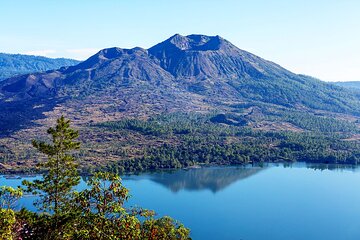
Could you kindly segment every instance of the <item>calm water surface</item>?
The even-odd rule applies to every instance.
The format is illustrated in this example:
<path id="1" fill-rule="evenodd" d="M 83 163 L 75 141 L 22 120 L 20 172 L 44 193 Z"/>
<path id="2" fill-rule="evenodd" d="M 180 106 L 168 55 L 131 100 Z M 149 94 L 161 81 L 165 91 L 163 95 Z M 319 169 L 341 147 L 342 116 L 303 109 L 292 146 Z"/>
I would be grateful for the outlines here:
<path id="1" fill-rule="evenodd" d="M 265 167 L 230 167 L 181 170 L 173 172 L 162 172 L 123 177 L 125 186 L 130 189 L 132 197 L 129 204 L 155 210 L 159 216 L 169 215 L 179 220 L 191 229 L 191 236 L 195 239 L 241 239 L 245 240 L 262 239 L 286 240 L 321 239 L 360 239 L 360 169 L 347 168 L 328 170 L 321 166 L 310 168 L 299 163 L 290 167 L 272 165 Z M 6 179 L 0 176 L 0 185 L 18 186 L 22 180 L 18 179 Z M 20 205 L 33 209 L 31 205 L 33 197 L 25 197 L 20 201 Z"/>

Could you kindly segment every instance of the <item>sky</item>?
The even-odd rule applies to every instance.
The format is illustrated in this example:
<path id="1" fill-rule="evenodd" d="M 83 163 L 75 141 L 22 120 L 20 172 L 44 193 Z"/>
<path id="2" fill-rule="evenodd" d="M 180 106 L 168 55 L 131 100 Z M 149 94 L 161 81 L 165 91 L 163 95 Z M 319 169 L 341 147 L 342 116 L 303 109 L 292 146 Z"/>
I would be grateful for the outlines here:
<path id="1" fill-rule="evenodd" d="M 313 76 L 325 81 L 360 81 L 360 0 L 354 0 L 161 0 L 0 0 L 0 52 L 29 54 L 51 57 L 63 57 L 84 60 L 101 49 L 111 47 L 131 48 L 136 46 L 148 48 L 164 40 L 177 33 L 184 35 L 194 34 L 219 35 L 240 48 L 277 63 L 294 72 Z"/>

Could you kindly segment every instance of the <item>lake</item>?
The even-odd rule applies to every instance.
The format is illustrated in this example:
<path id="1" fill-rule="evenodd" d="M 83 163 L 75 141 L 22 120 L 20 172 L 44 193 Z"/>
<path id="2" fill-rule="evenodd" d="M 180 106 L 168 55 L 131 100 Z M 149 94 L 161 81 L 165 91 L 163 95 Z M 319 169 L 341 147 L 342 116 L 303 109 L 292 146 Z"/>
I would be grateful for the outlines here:
<path id="1" fill-rule="evenodd" d="M 155 210 L 160 216 L 169 215 L 178 220 L 191 229 L 191 235 L 193 239 L 236 239 L 240 240 L 271 239 L 277 240 L 330 239 L 360 239 L 360 186 L 360 170 L 356 168 L 335 168 L 330 170 L 325 165 L 315 165 L 296 164 L 289 166 L 269 164 L 263 167 L 218 167 L 149 173 L 123 177 L 124 185 L 130 189 L 132 197 L 128 204 L 132 206 L 136 205 Z M 0 176 L 0 185 L 18 186 L 22 180 L 18 179 L 6 179 Z M 31 205 L 33 198 L 25 197 L 20 201 L 20 205 L 33 209 Z"/>

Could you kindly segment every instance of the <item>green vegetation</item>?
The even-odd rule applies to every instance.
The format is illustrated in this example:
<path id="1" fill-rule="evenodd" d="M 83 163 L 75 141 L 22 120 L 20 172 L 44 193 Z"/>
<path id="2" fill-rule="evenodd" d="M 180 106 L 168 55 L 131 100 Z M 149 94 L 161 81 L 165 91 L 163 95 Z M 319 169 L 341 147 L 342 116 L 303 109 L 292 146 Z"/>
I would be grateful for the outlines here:
<path id="1" fill-rule="evenodd" d="M 322 116 L 317 116 L 309 113 L 293 111 L 285 111 L 274 114 L 274 113 L 268 115 L 267 119 L 274 121 L 283 121 L 288 122 L 302 129 L 314 132 L 323 133 L 332 133 L 336 132 L 347 133 L 355 133 L 359 131 L 355 124 L 347 121 L 339 120 L 334 118 Z"/>
<path id="2" fill-rule="evenodd" d="M 69 201 L 69 197 L 72 189 L 79 184 L 80 180 L 76 168 L 74 157 L 69 154 L 69 151 L 79 149 L 80 143 L 73 140 L 78 139 L 78 132 L 70 128 L 70 121 L 66 120 L 63 116 L 57 120 L 56 128 L 49 128 L 47 133 L 51 135 L 53 144 L 49 144 L 44 142 L 33 141 L 33 146 L 48 157 L 48 161 L 40 164 L 39 166 L 46 170 L 46 173 L 41 180 L 35 180 L 32 182 L 24 181 L 23 184 L 28 187 L 26 191 L 34 194 L 38 194 L 41 196 L 38 202 L 40 210 L 55 213 L 53 214 L 55 221 L 55 229 L 57 229 L 59 215 L 64 213 L 67 208 L 67 204 Z"/>
<path id="3" fill-rule="evenodd" d="M 196 113 L 170 113 L 153 116 L 147 119 L 125 119 L 88 125 L 80 128 L 81 134 L 80 140 L 84 143 L 79 151 L 74 152 L 74 156 L 82 160 L 79 170 L 85 174 L 95 169 L 116 172 L 137 172 L 149 170 L 187 167 L 198 164 L 209 165 L 222 165 L 249 164 L 261 162 L 287 162 L 302 161 L 316 163 L 357 164 L 360 158 L 360 148 L 358 123 L 355 118 L 348 120 L 340 118 L 332 118 L 321 113 L 313 113 L 307 112 L 301 113 L 284 108 L 269 109 L 269 106 L 254 103 L 242 105 L 229 105 L 234 110 L 229 113 L 220 113 L 216 112 L 208 114 Z M 15 166 L 22 172 L 35 172 L 34 163 L 41 158 L 33 149 L 26 147 L 9 151 L 8 145 L 0 146 L 3 157 L 0 162 L 4 166 Z M 46 140 L 46 136 L 35 136 L 40 141 Z"/>
<path id="4" fill-rule="evenodd" d="M 254 78 L 245 78 L 239 81 L 238 80 L 230 81 L 229 84 L 233 87 L 238 90 L 239 95 L 251 102 L 256 101 L 258 102 L 274 104 L 294 109 L 297 106 L 301 105 L 307 108 L 312 109 L 322 110 L 339 113 L 346 113 L 359 116 L 360 112 L 358 110 L 360 106 L 359 99 L 359 93 L 351 91 L 347 91 L 342 88 L 335 85 L 329 84 L 312 77 L 303 75 L 290 76 L 283 72 L 281 77 L 267 79 L 264 81 Z"/>
<path id="5" fill-rule="evenodd" d="M 12 230 L 13 226 L 16 222 L 15 215 L 14 211 L 10 209 L 0 209 L 0 239 L 12 239 Z"/>
<path id="6" fill-rule="evenodd" d="M 360 88 L 360 81 L 349 81 L 345 82 L 334 82 L 330 83 L 332 84 L 343 87 L 349 89 L 356 91 L 358 91 Z"/>
<path id="7" fill-rule="evenodd" d="M 11 187 L 7 186 L 3 186 L 1 187 L 0 188 L 0 208 L 2 209 L 6 209 L 8 210 L 14 207 L 14 205 L 19 198 L 22 197 L 23 193 L 22 189 L 18 187 L 18 188 L 15 189 Z"/>
<path id="8" fill-rule="evenodd" d="M 6 186 L 2 186 L 0 189 L 0 239 L 12 239 L 13 233 L 13 227 L 16 223 L 15 212 L 11 209 L 19 198 L 22 196 L 22 191 L 20 188 L 16 189 Z"/>
<path id="9" fill-rule="evenodd" d="M 124 159 L 114 162 L 104 168 L 109 171 L 116 171 L 135 172 L 155 169 L 187 167 L 192 165 L 201 164 L 207 165 L 212 164 L 228 165 L 254 163 L 262 162 L 297 161 L 320 163 L 357 164 L 360 159 L 359 142 L 343 140 L 350 134 L 358 131 L 355 125 L 345 121 L 337 120 L 316 116 L 298 116 L 300 120 L 294 120 L 295 115 L 287 114 L 286 118 L 295 125 L 312 130 L 300 132 L 282 131 L 274 132 L 255 130 L 236 124 L 220 124 L 212 120 L 218 115 L 184 114 L 168 114 L 151 118 L 145 121 L 128 119 L 116 122 L 108 122 L 95 125 L 95 128 L 100 128 L 105 134 L 127 134 L 128 138 L 132 136 L 142 137 L 141 143 L 136 150 L 130 149 L 126 144 L 118 146 L 109 144 L 109 151 L 120 155 Z M 223 115 L 215 119 L 224 119 Z M 119 148 L 126 149 L 120 153 Z M 234 121 L 233 117 L 229 121 Z"/>
<path id="10" fill-rule="evenodd" d="M 0 209 L 0 239 L 47 239 L 51 240 L 62 239 L 88 239 L 101 240 L 114 239 L 189 239 L 189 230 L 169 217 L 154 219 L 154 212 L 145 209 L 125 207 L 125 204 L 129 197 L 129 192 L 122 184 L 120 177 L 115 174 L 103 172 L 95 172 L 88 180 L 88 188 L 79 192 L 73 188 L 80 182 L 76 167 L 75 160 L 72 154 L 80 147 L 80 143 L 76 141 L 79 133 L 70 128 L 70 122 L 63 117 L 57 120 L 56 128 L 49 128 L 48 132 L 52 137 L 52 144 L 39 141 L 33 141 L 33 145 L 41 152 L 47 155 L 48 160 L 38 165 L 44 170 L 43 179 L 30 182 L 24 181 L 23 184 L 28 188 L 24 190 L 38 196 L 39 200 L 36 205 L 40 211 L 35 213 L 24 209 L 17 211 L 12 209 L 13 204 L 22 194 L 21 189 L 15 189 L 8 187 L 3 187 L 0 192 L 0 201 L 2 205 Z"/>

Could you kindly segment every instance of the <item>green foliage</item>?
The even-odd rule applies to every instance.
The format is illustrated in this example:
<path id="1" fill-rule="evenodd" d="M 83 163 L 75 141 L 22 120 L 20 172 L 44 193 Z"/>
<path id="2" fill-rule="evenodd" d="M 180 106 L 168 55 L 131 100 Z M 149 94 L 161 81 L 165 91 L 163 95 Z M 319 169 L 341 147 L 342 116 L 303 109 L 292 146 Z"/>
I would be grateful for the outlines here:
<path id="1" fill-rule="evenodd" d="M 122 184 L 120 177 L 116 175 L 108 173 L 96 173 L 88 180 L 88 188 L 80 192 L 75 192 L 73 211 L 76 212 L 76 220 L 71 224 L 69 226 L 68 236 L 72 239 L 140 239 L 140 230 L 141 222 L 136 216 L 143 216 L 147 214 L 147 211 L 130 211 L 125 208 L 124 205 L 129 196 L 128 191 Z"/>
<path id="2" fill-rule="evenodd" d="M 326 110 L 326 111 L 355 114 L 359 116 L 360 112 L 359 110 L 360 105 L 358 93 L 348 91 L 341 87 L 326 83 L 317 79 L 303 75 L 291 76 L 287 74 L 282 74 L 274 79 L 270 77 L 270 79 L 262 80 L 255 78 L 245 78 L 238 80 L 232 80 L 228 82 L 233 88 L 237 89 L 240 96 L 249 101 L 254 101 L 279 105 L 292 108 L 301 105 L 311 109 Z"/>
<path id="3" fill-rule="evenodd" d="M 11 187 L 7 186 L 1 186 L 0 189 L 0 208 L 11 209 L 16 203 L 18 199 L 22 197 L 23 193 L 22 189 L 18 187 L 18 188 L 15 189 Z"/>
<path id="4" fill-rule="evenodd" d="M 77 194 L 76 198 L 80 207 L 82 212 L 92 213 L 103 218 L 116 218 L 120 214 L 124 213 L 125 209 L 123 207 L 124 202 L 129 198 L 129 193 L 127 189 L 122 185 L 121 178 L 117 175 L 109 173 L 99 172 L 93 176 L 89 179 L 87 183 L 89 188 L 86 189 Z"/>
<path id="5" fill-rule="evenodd" d="M 196 133 L 203 134 L 218 134 L 225 135 L 229 134 L 232 129 L 231 127 L 224 125 L 215 124 L 210 121 L 210 118 L 214 115 L 192 114 L 174 113 L 172 114 L 168 114 L 160 115 L 150 118 L 146 121 L 137 119 L 124 119 L 119 121 L 99 123 L 94 126 L 106 129 L 113 131 L 126 130 L 138 132 L 145 135 L 158 136 L 168 135 L 172 135 L 176 134 L 180 135 Z"/>
<path id="6" fill-rule="evenodd" d="M 12 239 L 49 240 L 64 239 L 68 240 L 87 239 L 91 240 L 144 239 L 167 239 L 176 240 L 189 239 L 189 230 L 169 217 L 154 219 L 154 211 L 138 208 L 129 208 L 124 205 L 129 197 L 129 190 L 122 185 L 121 179 L 117 174 L 98 172 L 91 176 L 88 182 L 88 188 L 79 192 L 73 189 L 80 182 L 74 159 L 69 153 L 80 148 L 80 143 L 75 141 L 78 137 L 78 132 L 70 128 L 70 121 L 62 117 L 57 120 L 56 128 L 49 128 L 48 132 L 52 137 L 52 143 L 33 141 L 34 147 L 48 156 L 48 161 L 40 165 L 46 170 L 42 180 L 27 181 L 23 182 L 27 186 L 27 190 L 41 197 L 40 201 L 41 209 L 47 211 L 40 213 L 34 213 L 24 209 L 17 212 L 9 209 L 15 200 L 22 195 L 21 189 L 15 189 L 8 187 L 3 187 L 0 191 L 1 202 L 7 209 L 0 209 L 0 239 Z"/>
<path id="7" fill-rule="evenodd" d="M 345 141 L 349 134 L 358 132 L 357 128 L 353 123 L 324 117 L 307 114 L 302 116 L 288 112 L 277 112 L 272 114 L 272 119 L 282 118 L 300 127 L 309 129 L 309 131 L 299 132 L 284 131 L 278 132 L 257 131 L 237 124 L 242 119 L 236 116 L 215 114 L 211 115 L 191 114 L 169 114 L 157 116 L 144 121 L 123 120 L 119 122 L 115 122 L 98 124 L 102 130 L 131 134 L 135 133 L 144 135 L 151 143 L 155 140 L 163 142 L 155 146 L 152 144 L 146 145 L 142 142 L 141 149 L 141 156 L 133 157 L 113 163 L 104 168 L 109 171 L 137 172 L 147 170 L 175 168 L 187 167 L 196 164 L 215 164 L 228 165 L 263 162 L 294 161 L 303 161 L 307 162 L 357 164 L 360 160 L 359 143 L 352 141 Z M 158 133 L 165 132 L 159 136 L 155 135 L 149 136 L 149 131 L 139 127 L 128 129 L 123 122 L 130 121 L 137 126 L 147 126 L 146 128 Z M 217 123 L 221 119 L 222 124 Z"/>
<path id="8" fill-rule="evenodd" d="M 71 203 L 69 207 L 70 211 L 64 212 L 60 212 L 57 218 L 53 215 L 33 213 L 23 209 L 16 213 L 16 219 L 20 230 L 16 233 L 23 239 L 84 239 L 101 240 L 132 239 L 169 239 L 176 240 L 189 239 L 189 230 L 179 223 L 168 217 L 153 219 L 154 212 L 149 210 L 138 208 L 128 208 L 123 205 L 129 197 L 129 191 L 122 184 L 120 177 L 114 174 L 98 172 L 91 176 L 88 182 L 88 188 L 79 192 L 73 192 Z"/>
<path id="9" fill-rule="evenodd" d="M 349 121 L 340 120 L 333 118 L 321 116 L 317 116 L 309 113 L 292 111 L 286 111 L 284 112 L 280 112 L 276 114 L 273 114 L 268 117 L 269 120 L 278 121 L 283 121 L 291 123 L 303 129 L 311 131 L 324 133 L 339 132 L 351 133 L 358 132 L 357 126 L 353 123 L 347 122 Z"/>
<path id="10" fill-rule="evenodd" d="M 13 238 L 13 227 L 16 222 L 15 215 L 14 211 L 10 209 L 0 209 L 0 239 L 12 240 Z"/>
<path id="11" fill-rule="evenodd" d="M 114 122 L 109 122 L 98 124 L 97 126 L 101 127 L 110 128 L 115 130 L 120 129 L 124 129 L 136 131 L 140 132 L 147 135 L 153 135 L 158 136 L 167 133 L 166 128 L 161 127 L 160 125 L 154 122 L 152 123 L 135 119 L 127 119 L 122 121 Z"/>
<path id="12" fill-rule="evenodd" d="M 189 239 L 189 230 L 169 217 L 162 217 L 164 218 L 156 219 L 150 219 L 145 221 L 143 225 L 142 236 L 141 240 L 142 239 L 150 239 L 154 240 L 161 239 Z"/>
<path id="13" fill-rule="evenodd" d="M 76 220 L 69 225 L 68 237 L 71 239 L 148 239 L 189 239 L 189 230 L 179 224 L 169 217 L 157 219 L 153 219 L 154 213 L 155 212 L 139 208 L 125 208 L 124 203 L 129 199 L 129 192 L 122 184 L 120 177 L 114 174 L 100 172 L 93 175 L 88 182 L 88 188 L 80 192 L 75 194 L 74 203 L 74 212 L 77 212 L 76 216 Z"/>
<path id="14" fill-rule="evenodd" d="M 23 208 L 19 211 L 15 211 L 16 222 L 15 227 L 13 230 L 13 235 L 17 235 L 17 239 L 38 240 L 47 240 L 56 239 L 56 235 L 58 234 L 54 225 L 55 221 L 54 216 L 47 214 L 41 214 L 33 212 Z M 58 216 L 55 222 L 60 222 Z"/>
<path id="15" fill-rule="evenodd" d="M 63 116 L 57 120 L 57 124 L 55 128 L 49 128 L 47 132 L 52 136 L 52 145 L 44 142 L 33 141 L 33 146 L 48 157 L 48 161 L 47 161 L 38 165 L 46 171 L 43 176 L 43 179 L 32 182 L 24 181 L 23 184 L 27 187 L 27 191 L 40 196 L 38 203 L 39 208 L 50 213 L 53 211 L 55 215 L 59 215 L 60 211 L 64 211 L 69 201 L 69 194 L 74 186 L 78 185 L 80 181 L 75 162 L 74 157 L 70 155 L 71 151 L 79 149 L 80 143 L 75 141 L 78 137 L 78 132 L 70 128 L 70 121 L 65 119 Z"/>

